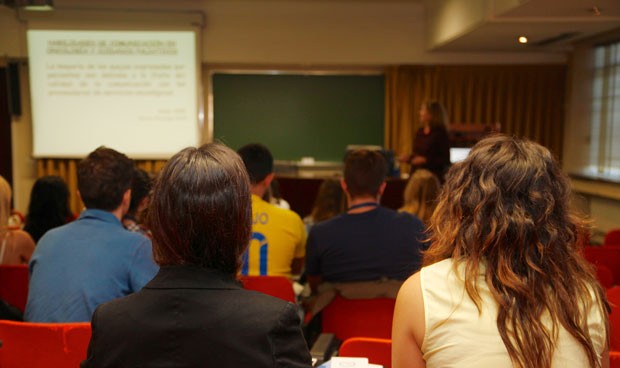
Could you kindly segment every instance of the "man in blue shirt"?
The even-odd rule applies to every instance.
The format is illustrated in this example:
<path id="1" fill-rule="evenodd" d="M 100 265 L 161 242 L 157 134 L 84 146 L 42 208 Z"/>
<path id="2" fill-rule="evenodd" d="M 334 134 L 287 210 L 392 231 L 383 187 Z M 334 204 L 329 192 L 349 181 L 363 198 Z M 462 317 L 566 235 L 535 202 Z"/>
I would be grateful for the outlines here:
<path id="1" fill-rule="evenodd" d="M 86 322 L 91 320 L 92 313 L 99 304 L 130 294 L 141 289 L 159 270 L 153 259 L 151 241 L 142 235 L 125 230 L 120 221 L 128 209 L 131 196 L 131 184 L 134 164 L 132 160 L 112 149 L 99 147 L 78 164 L 78 190 L 86 208 L 76 221 L 47 232 L 40 240 L 29 264 L 30 272 L 29 292 L 24 319 L 33 322 Z"/>

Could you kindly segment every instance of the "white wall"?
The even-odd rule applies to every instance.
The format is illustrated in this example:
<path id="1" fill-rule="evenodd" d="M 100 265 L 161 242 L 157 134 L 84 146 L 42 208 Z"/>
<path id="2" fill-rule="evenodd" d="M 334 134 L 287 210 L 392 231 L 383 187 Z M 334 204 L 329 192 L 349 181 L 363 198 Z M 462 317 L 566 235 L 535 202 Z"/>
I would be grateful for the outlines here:
<path id="1" fill-rule="evenodd" d="M 440 64 L 563 63 L 566 59 L 564 55 L 555 53 L 431 53 L 426 51 L 427 32 L 424 7 L 422 1 L 326 1 L 178 0 L 55 0 L 56 11 L 49 13 L 19 13 L 0 6 L 0 54 L 12 58 L 27 58 L 25 34 L 28 28 L 83 29 L 102 28 L 111 29 L 162 29 L 195 27 L 199 29 L 201 58 L 204 63 L 255 66 L 291 66 L 299 68 L 318 66 L 346 67 L 409 64 Z M 25 213 L 30 188 L 36 176 L 34 162 L 30 157 L 32 137 L 27 91 L 25 84 L 22 89 L 25 115 L 13 123 L 15 198 L 16 208 Z"/>
<path id="2" fill-rule="evenodd" d="M 591 115 L 593 59 L 591 55 L 592 47 L 601 42 L 612 40 L 617 40 L 620 35 L 620 29 L 595 38 L 585 41 L 576 46 L 569 63 L 569 93 L 567 100 L 563 160 L 563 169 L 570 174 L 576 172 L 590 163 L 590 119 Z M 620 184 L 609 183 L 573 178 L 574 190 L 584 198 L 586 212 L 593 218 L 595 227 L 595 241 L 602 241 L 601 235 L 612 228 L 620 228 Z"/>

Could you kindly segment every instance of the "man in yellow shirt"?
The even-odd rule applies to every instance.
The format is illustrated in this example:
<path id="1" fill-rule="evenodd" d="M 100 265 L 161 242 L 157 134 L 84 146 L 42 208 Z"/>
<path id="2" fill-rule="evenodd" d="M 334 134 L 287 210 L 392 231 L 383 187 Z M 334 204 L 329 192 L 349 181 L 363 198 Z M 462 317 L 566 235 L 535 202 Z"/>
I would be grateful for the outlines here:
<path id="1" fill-rule="evenodd" d="M 289 277 L 301 273 L 305 255 L 306 234 L 304 225 L 301 219 L 295 212 L 280 208 L 263 200 L 262 198 L 274 177 L 273 168 L 273 157 L 268 149 L 260 144 L 249 144 L 237 150 L 243 160 L 249 175 L 251 183 L 253 224 L 250 244 L 243 258 L 242 275 L 262 275 L 285 276 Z"/>

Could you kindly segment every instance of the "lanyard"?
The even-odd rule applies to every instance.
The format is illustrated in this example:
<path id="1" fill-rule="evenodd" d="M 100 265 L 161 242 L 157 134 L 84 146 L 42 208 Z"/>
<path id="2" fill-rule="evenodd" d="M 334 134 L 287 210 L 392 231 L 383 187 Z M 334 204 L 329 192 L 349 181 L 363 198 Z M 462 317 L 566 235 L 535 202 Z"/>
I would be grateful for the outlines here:
<path id="1" fill-rule="evenodd" d="M 347 209 L 347 211 L 349 211 L 360 208 L 367 207 L 378 207 L 379 204 L 376 202 L 364 202 L 352 206 Z"/>

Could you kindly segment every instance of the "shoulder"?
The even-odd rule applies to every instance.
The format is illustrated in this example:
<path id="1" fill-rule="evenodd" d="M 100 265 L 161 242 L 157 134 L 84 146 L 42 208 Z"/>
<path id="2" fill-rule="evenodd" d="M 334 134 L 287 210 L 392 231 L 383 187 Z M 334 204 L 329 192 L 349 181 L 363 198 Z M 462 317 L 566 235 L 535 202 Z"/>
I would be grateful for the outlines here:
<path id="1" fill-rule="evenodd" d="M 332 231 L 334 229 L 336 229 L 342 225 L 347 220 L 346 214 L 340 214 L 327 220 L 316 223 L 315 222 L 310 230 L 310 233 L 319 234 Z"/>
<path id="2" fill-rule="evenodd" d="M 270 203 L 264 202 L 257 207 L 261 209 L 260 210 L 269 214 L 269 216 L 285 221 L 290 221 L 296 223 L 303 224 L 301 217 L 295 212 L 289 209 L 282 208 Z"/>
<path id="3" fill-rule="evenodd" d="M 11 230 L 9 234 L 13 238 L 15 242 L 22 244 L 28 244 L 32 243 L 33 247 L 34 246 L 34 242 L 30 234 L 22 230 Z"/>
<path id="4" fill-rule="evenodd" d="M 405 211 L 398 212 L 388 208 L 381 207 L 381 211 L 380 215 L 385 218 L 393 222 L 404 229 L 410 229 L 416 231 L 421 231 L 425 228 L 421 220 L 412 214 Z"/>

